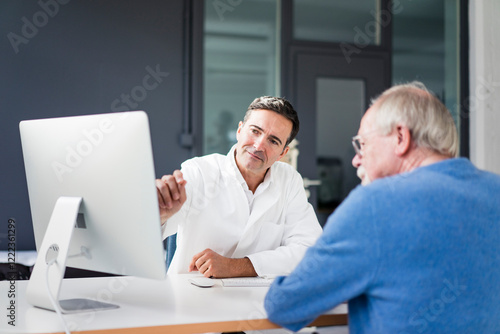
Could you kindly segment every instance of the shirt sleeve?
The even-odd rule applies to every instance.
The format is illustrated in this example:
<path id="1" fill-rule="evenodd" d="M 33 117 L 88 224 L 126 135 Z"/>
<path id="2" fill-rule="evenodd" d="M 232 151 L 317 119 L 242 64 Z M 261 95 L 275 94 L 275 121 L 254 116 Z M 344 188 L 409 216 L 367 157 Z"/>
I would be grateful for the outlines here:
<path id="1" fill-rule="evenodd" d="M 320 315 L 328 311 L 343 302 L 362 294 L 375 276 L 378 266 L 380 254 L 379 240 L 370 208 L 367 203 L 370 199 L 365 197 L 361 187 L 354 191 L 328 219 L 324 232 L 315 245 L 308 249 L 303 259 L 294 271 L 287 277 L 278 277 L 271 287 L 265 299 L 265 308 L 271 321 L 284 327 L 296 331 L 309 324 Z"/>
<path id="2" fill-rule="evenodd" d="M 284 230 L 280 246 L 276 249 L 259 252 L 247 256 L 252 263 L 256 272 L 259 276 L 266 275 L 279 275 L 288 274 L 293 270 L 303 257 L 307 249 L 314 244 L 323 231 L 318 221 L 312 205 L 308 201 L 304 188 L 302 179 L 299 174 L 294 171 L 294 177 L 288 183 L 290 187 L 287 195 L 286 216 Z"/>

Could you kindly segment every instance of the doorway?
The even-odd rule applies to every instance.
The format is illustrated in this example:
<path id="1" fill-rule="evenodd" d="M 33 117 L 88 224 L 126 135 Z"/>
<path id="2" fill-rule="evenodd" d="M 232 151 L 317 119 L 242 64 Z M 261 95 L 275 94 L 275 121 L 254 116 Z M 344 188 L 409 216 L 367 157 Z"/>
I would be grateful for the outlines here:
<path id="1" fill-rule="evenodd" d="M 371 54 L 367 52 L 362 55 L 350 58 L 348 63 L 344 55 L 336 50 L 318 50 L 292 48 L 290 63 L 290 72 L 292 81 L 290 95 L 294 97 L 294 105 L 299 114 L 302 127 L 297 137 L 299 153 L 297 169 L 304 178 L 310 201 L 314 206 L 321 224 L 325 224 L 327 218 L 350 192 L 360 183 L 355 170 L 351 163 L 354 152 L 350 139 L 357 134 L 361 118 L 370 104 L 370 100 L 374 98 L 390 85 L 390 58 L 382 54 Z"/>

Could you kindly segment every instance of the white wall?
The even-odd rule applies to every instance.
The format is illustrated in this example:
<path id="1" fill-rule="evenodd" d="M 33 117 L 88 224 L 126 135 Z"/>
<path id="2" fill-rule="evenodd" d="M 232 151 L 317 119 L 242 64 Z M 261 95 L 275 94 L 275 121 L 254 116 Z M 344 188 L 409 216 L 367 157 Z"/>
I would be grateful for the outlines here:
<path id="1" fill-rule="evenodd" d="M 500 0 L 470 0 L 470 96 L 470 158 L 480 168 L 500 173 L 500 33 Z"/>

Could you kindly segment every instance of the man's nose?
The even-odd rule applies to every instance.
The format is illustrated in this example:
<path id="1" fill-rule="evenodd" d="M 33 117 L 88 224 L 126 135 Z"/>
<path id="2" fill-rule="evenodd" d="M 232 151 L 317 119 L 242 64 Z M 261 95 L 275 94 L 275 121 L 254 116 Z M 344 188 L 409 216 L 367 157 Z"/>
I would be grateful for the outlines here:
<path id="1" fill-rule="evenodd" d="M 254 142 L 254 148 L 259 151 L 262 150 L 262 146 L 263 146 L 265 142 L 263 136 L 261 136 L 257 138 Z"/>
<path id="2" fill-rule="evenodd" d="M 353 158 L 352 161 L 352 165 L 356 168 L 358 168 L 361 164 L 361 159 L 360 155 L 356 153 Z"/>

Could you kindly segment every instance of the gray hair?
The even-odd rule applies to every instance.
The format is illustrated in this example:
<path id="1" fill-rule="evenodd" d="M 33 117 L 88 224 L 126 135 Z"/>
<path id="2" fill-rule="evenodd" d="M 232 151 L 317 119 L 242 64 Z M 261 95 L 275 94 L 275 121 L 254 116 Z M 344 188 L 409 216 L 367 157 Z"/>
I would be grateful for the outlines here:
<path id="1" fill-rule="evenodd" d="M 427 89 L 423 83 L 419 82 L 413 82 L 405 84 L 397 85 L 387 90 L 375 100 L 371 104 L 378 104 L 375 109 L 378 128 L 385 134 L 392 132 L 398 124 L 403 125 L 409 128 L 413 140 L 418 147 L 426 148 L 447 156 L 454 157 L 458 156 L 459 141 L 457 129 L 454 121 L 449 111 L 443 103 L 431 93 Z"/>

